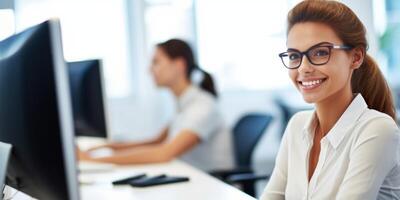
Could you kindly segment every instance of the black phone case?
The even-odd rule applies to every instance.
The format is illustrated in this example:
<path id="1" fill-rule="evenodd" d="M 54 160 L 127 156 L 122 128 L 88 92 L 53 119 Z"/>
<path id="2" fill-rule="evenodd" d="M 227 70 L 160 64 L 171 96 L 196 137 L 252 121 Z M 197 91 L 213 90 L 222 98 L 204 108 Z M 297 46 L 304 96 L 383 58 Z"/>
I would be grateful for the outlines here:
<path id="1" fill-rule="evenodd" d="M 176 183 L 189 181 L 189 178 L 187 177 L 167 177 L 169 176 L 161 178 L 155 179 L 142 179 L 130 181 L 130 183 L 129 184 L 134 187 L 146 187 L 159 185 Z"/>
<path id="2" fill-rule="evenodd" d="M 141 179 L 146 177 L 146 174 L 140 174 L 130 177 L 118 180 L 112 182 L 113 185 L 123 185 L 128 184 L 132 181 Z"/>

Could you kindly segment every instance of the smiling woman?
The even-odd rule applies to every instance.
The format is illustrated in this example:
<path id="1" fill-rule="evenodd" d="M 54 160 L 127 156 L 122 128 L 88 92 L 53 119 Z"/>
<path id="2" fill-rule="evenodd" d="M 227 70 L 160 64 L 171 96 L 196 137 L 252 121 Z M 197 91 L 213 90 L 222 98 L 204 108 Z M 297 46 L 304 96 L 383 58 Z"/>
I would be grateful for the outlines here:
<path id="1" fill-rule="evenodd" d="M 377 65 L 367 53 L 366 32 L 364 26 L 355 14 L 345 5 L 337 1 L 321 0 L 308 0 L 300 3 L 291 10 L 288 15 L 287 51 L 279 54 L 285 67 L 288 68 L 290 78 L 307 103 L 315 103 L 316 111 L 307 111 L 298 113 L 292 117 L 286 129 L 276 161 L 274 171 L 261 199 L 373 199 L 400 199 L 400 156 L 399 152 L 400 142 L 399 130 L 394 121 L 395 117 L 393 100 L 388 86 Z"/>

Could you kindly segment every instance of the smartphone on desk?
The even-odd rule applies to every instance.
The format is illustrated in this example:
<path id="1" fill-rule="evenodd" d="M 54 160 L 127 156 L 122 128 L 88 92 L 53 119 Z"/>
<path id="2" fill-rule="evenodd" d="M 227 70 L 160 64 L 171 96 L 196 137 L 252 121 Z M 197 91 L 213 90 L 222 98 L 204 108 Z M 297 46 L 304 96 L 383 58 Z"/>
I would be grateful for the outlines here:
<path id="1" fill-rule="evenodd" d="M 189 181 L 189 179 L 188 177 L 184 177 L 172 176 L 160 175 L 162 176 L 158 176 L 147 178 L 146 178 L 135 180 L 130 181 L 129 184 L 134 187 L 146 187 L 160 185 L 166 184 L 170 184 Z"/>

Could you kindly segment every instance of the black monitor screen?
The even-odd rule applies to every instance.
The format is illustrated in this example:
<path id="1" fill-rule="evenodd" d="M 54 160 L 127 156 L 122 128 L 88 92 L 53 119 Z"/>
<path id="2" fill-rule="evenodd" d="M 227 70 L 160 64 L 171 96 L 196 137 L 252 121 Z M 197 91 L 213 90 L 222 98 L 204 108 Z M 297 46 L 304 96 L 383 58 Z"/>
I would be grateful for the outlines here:
<path id="1" fill-rule="evenodd" d="M 68 66 L 70 81 L 71 95 L 73 107 L 75 130 L 77 136 L 107 137 L 106 120 L 102 79 L 101 68 L 101 64 L 100 60 L 85 60 L 87 61 L 69 62 Z"/>

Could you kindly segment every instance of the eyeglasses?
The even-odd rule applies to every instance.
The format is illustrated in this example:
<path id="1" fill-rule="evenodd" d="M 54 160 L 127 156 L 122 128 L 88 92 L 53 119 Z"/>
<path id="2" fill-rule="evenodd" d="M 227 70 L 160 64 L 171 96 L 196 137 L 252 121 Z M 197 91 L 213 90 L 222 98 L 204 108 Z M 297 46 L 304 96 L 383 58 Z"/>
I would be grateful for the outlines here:
<path id="1" fill-rule="evenodd" d="M 321 42 L 311 47 L 307 50 L 303 52 L 298 51 L 300 50 L 294 49 L 290 49 L 289 48 L 287 52 L 280 53 L 279 56 L 281 58 L 282 62 L 286 68 L 291 69 L 295 69 L 299 68 L 302 62 L 303 56 L 305 55 L 310 63 L 317 66 L 319 65 L 323 65 L 329 62 L 331 55 L 331 50 L 333 49 L 350 50 L 353 48 L 352 47 L 345 45 L 335 45 L 331 43 L 327 42 Z"/>

